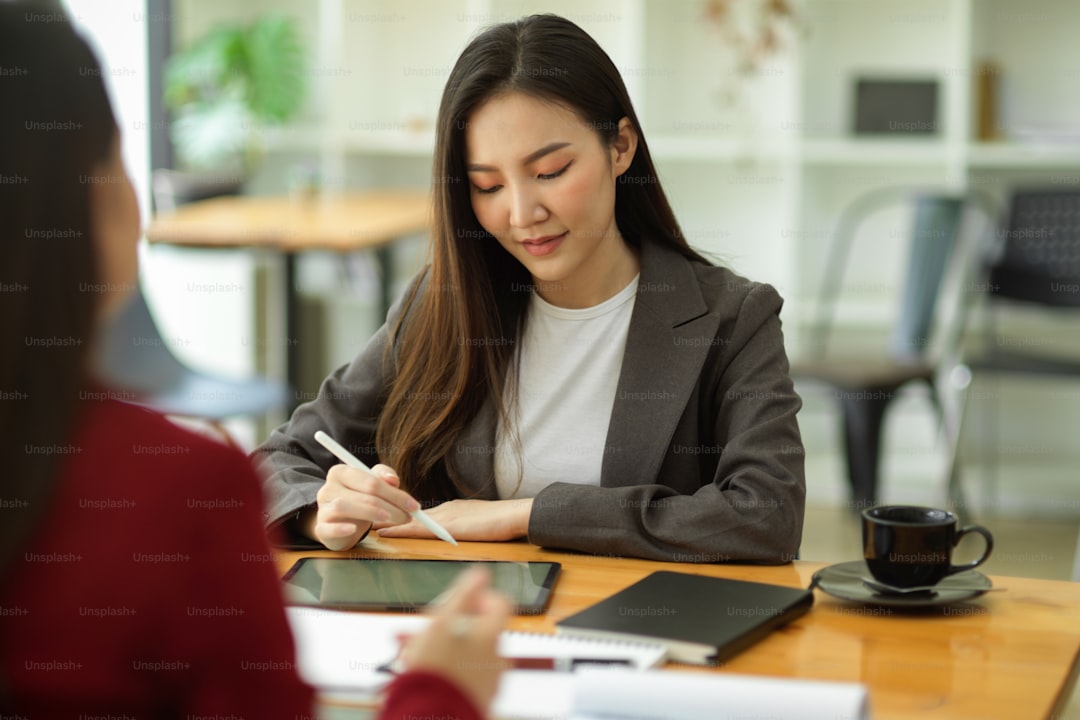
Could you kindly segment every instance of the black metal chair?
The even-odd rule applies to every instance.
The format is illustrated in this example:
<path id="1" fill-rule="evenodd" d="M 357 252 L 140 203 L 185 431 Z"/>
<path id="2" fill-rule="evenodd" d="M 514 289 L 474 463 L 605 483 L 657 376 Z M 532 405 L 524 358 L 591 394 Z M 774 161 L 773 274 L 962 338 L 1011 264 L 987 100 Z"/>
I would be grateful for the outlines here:
<path id="1" fill-rule="evenodd" d="M 983 280 L 977 286 L 984 289 L 986 308 L 982 347 L 976 355 L 963 358 L 968 382 L 977 374 L 992 373 L 1038 377 L 1080 377 L 1080 357 L 1045 352 L 1045 346 L 1034 339 L 1006 335 L 1001 332 L 999 315 L 1011 307 L 1038 307 L 1056 315 L 1077 320 L 1080 331 L 1080 190 L 1049 189 L 1045 190 L 1022 190 L 1012 193 L 1007 218 L 1002 228 L 999 246 L 984 268 Z M 952 484 L 959 483 L 959 450 L 952 457 Z M 1080 577 L 1080 557 L 1075 571 Z"/>
<path id="2" fill-rule="evenodd" d="M 973 209 L 986 218 L 991 214 L 981 197 L 907 188 L 886 188 L 867 193 L 856 200 L 842 213 L 830 248 L 810 342 L 810 358 L 792 365 L 792 376 L 801 384 L 807 381 L 823 383 L 832 389 L 841 407 L 844 444 L 853 508 L 860 509 L 877 504 L 882 430 L 886 412 L 902 387 L 915 382 L 928 386 L 935 411 L 940 415 L 947 440 L 958 436 L 957 403 L 945 396 L 955 351 L 942 342 L 956 342 L 955 332 L 935 333 L 935 319 L 943 312 L 938 303 L 948 276 L 962 274 L 967 259 L 963 256 L 975 245 L 977 235 L 966 231 L 968 211 Z M 899 309 L 887 349 L 873 354 L 844 355 L 830 352 L 830 333 L 853 241 L 868 219 L 896 206 L 909 206 L 911 215 L 907 264 L 903 280 Z M 936 343 L 932 337 L 939 335 L 946 340 Z M 950 457 L 957 455 L 949 448 Z"/>
<path id="3" fill-rule="evenodd" d="M 157 327 L 141 290 L 137 290 L 122 309 L 108 322 L 98 339 L 96 363 L 98 374 L 108 384 L 130 394 L 122 397 L 165 414 L 203 420 L 216 429 L 230 445 L 238 445 L 221 423 L 226 419 L 235 416 L 260 415 L 275 409 L 283 408 L 287 400 L 287 389 L 284 384 L 262 378 L 232 379 L 199 372 L 189 367 L 174 355 Z"/>

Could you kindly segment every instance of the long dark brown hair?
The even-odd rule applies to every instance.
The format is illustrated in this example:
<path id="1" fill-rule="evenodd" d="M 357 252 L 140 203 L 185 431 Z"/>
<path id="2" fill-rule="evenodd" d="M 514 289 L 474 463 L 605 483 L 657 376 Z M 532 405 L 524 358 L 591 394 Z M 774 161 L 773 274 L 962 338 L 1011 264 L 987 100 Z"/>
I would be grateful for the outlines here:
<path id="1" fill-rule="evenodd" d="M 464 486 L 447 462 L 463 430 L 489 399 L 505 421 L 504 387 L 512 362 L 517 335 L 530 293 L 530 274 L 479 223 L 472 209 L 466 170 L 465 128 L 472 112 L 498 93 L 517 92 L 571 109 L 609 145 L 617 139 L 619 120 L 627 117 L 639 136 L 632 164 L 616 183 L 614 216 L 623 240 L 636 249 L 645 238 L 675 248 L 690 259 L 707 262 L 688 246 L 661 187 L 642 130 L 619 72 L 604 50 L 576 24 L 555 15 L 534 15 L 486 29 L 467 46 L 451 71 L 442 96 L 437 122 L 433 172 L 434 204 L 431 258 L 425 283 L 404 300 L 405 311 L 393 331 L 395 342 L 391 387 L 378 423 L 377 440 L 381 460 L 397 469 L 405 487 L 421 502 L 447 500 L 465 494 Z"/>
<path id="2" fill-rule="evenodd" d="M 80 399 L 89 385 L 88 365 L 100 293 L 87 291 L 96 285 L 98 269 L 87 179 L 106 160 L 118 130 L 103 83 L 100 65 L 87 45 L 58 10 L 24 2 L 0 3 L 0 65 L 6 72 L 0 80 L 0 328 L 0 446 L 3 468 L 0 484 L 0 580 L 44 516 L 57 485 L 60 463 L 69 452 Z"/>

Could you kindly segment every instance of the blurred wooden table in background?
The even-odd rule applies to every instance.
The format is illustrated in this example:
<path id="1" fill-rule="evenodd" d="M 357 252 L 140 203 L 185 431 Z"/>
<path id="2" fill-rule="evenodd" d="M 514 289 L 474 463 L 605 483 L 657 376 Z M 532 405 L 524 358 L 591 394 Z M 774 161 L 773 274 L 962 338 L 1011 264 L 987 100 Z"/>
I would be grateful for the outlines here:
<path id="1" fill-rule="evenodd" d="M 221 196 L 184 205 L 174 211 L 155 216 L 146 233 L 149 242 L 196 248 L 267 249 L 283 253 L 285 264 L 285 362 L 287 382 L 294 392 L 300 388 L 299 367 L 299 300 L 296 287 L 296 257 L 298 253 L 316 250 L 345 253 L 360 250 L 375 250 L 380 276 L 380 323 L 392 302 L 390 282 L 394 274 L 390 245 L 402 237 L 427 230 L 430 225 L 430 198 L 426 192 L 392 191 L 373 191 L 299 199 L 289 197 Z"/>

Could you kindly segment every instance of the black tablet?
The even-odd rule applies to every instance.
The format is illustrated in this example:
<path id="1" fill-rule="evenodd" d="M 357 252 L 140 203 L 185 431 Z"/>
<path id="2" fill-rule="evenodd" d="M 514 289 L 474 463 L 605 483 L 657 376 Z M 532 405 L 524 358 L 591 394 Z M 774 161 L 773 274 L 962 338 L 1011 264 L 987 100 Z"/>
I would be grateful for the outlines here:
<path id="1" fill-rule="evenodd" d="M 561 568 L 557 562 L 468 561 L 444 560 L 306 557 L 298 560 L 283 578 L 286 603 L 293 605 L 304 605 L 368 611 L 419 611 L 447 589 L 459 573 L 474 565 L 485 566 L 491 574 L 493 587 L 507 595 L 515 605 L 517 614 L 537 614 L 543 612 Z"/>

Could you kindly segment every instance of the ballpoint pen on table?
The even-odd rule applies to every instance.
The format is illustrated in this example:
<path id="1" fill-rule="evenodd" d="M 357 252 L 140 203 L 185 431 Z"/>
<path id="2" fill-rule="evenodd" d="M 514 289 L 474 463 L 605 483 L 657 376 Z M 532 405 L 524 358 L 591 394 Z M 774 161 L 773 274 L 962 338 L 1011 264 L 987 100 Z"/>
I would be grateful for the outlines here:
<path id="1" fill-rule="evenodd" d="M 316 432 L 314 436 L 316 440 L 342 462 L 347 465 L 367 472 L 371 472 L 370 468 L 327 434 L 321 430 Z M 459 545 L 451 534 L 421 510 L 418 509 L 409 513 L 412 517 L 441 539 L 455 546 Z"/>

